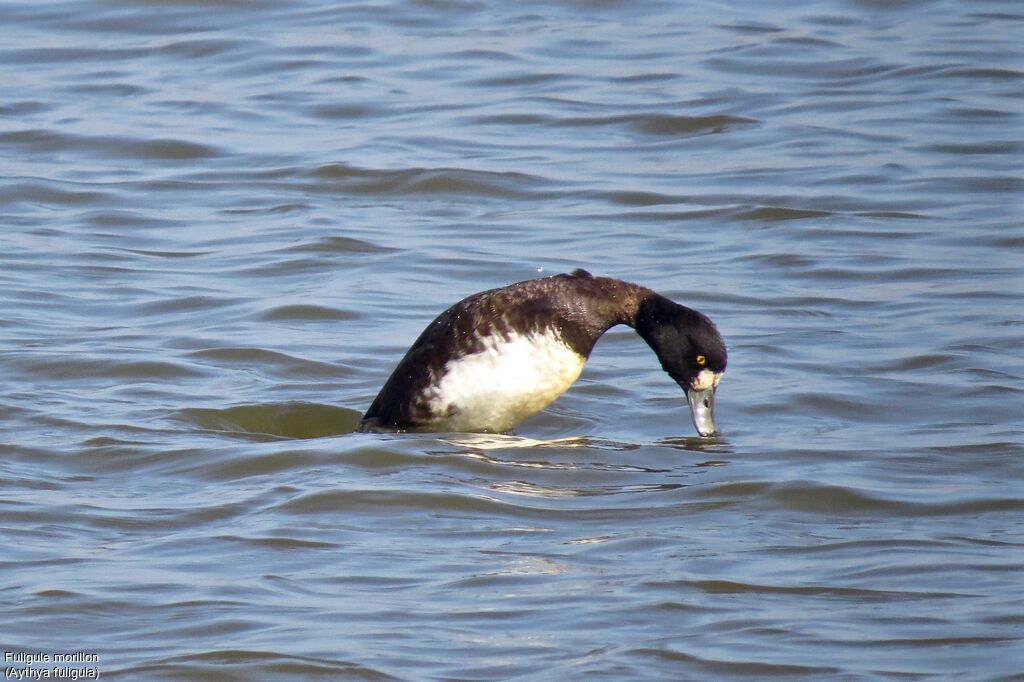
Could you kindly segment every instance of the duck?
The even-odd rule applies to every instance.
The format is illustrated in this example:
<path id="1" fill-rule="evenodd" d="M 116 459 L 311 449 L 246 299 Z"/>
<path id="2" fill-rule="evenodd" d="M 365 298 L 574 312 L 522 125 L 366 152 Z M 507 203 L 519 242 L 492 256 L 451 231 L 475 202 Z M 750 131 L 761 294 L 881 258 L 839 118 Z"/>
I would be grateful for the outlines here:
<path id="1" fill-rule="evenodd" d="M 714 421 L 714 396 L 727 364 L 727 346 L 711 319 L 699 311 L 676 302 L 643 286 L 577 269 L 570 273 L 523 281 L 470 295 L 445 310 L 423 330 L 390 375 L 360 421 L 359 431 L 508 433 L 519 422 L 547 407 L 577 380 L 598 339 L 609 329 L 620 324 L 631 326 L 655 353 L 664 371 L 684 390 L 696 430 L 702 438 L 720 435 Z"/>

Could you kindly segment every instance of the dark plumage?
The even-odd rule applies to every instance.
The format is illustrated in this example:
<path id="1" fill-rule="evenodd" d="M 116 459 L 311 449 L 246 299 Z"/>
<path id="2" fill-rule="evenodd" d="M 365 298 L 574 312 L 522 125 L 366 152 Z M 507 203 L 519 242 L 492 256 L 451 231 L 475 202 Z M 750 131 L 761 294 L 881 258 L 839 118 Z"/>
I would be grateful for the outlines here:
<path id="1" fill-rule="evenodd" d="M 422 333 L 402 359 L 365 414 L 361 425 L 364 430 L 434 430 L 505 431 L 518 421 L 543 408 L 574 381 L 598 339 L 608 328 L 622 323 L 633 327 L 656 353 L 665 371 L 687 391 L 698 430 L 705 436 L 714 432 L 712 414 L 714 389 L 727 364 L 726 346 L 710 318 L 641 286 L 576 270 L 572 273 L 526 281 L 471 295 L 443 312 Z"/>

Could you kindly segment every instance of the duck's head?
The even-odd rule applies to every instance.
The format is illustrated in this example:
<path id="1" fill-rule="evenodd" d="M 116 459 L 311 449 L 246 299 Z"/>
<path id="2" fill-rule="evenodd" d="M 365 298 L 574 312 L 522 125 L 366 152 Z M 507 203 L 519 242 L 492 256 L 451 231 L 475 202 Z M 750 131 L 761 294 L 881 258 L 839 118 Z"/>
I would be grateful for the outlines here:
<path id="1" fill-rule="evenodd" d="M 655 352 L 663 368 L 685 391 L 695 427 L 702 437 L 718 435 L 714 422 L 714 399 L 717 386 L 726 368 L 727 353 L 724 341 L 711 320 L 699 312 L 676 303 L 658 294 L 653 294 L 642 301 L 638 310 L 635 329 Z"/>

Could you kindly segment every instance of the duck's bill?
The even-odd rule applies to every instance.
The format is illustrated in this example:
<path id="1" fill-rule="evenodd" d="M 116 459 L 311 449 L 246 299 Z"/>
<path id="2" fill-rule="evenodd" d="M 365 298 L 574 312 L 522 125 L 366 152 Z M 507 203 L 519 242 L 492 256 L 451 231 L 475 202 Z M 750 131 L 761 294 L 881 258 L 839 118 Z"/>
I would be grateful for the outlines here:
<path id="1" fill-rule="evenodd" d="M 719 435 L 714 423 L 714 412 L 715 386 L 701 390 L 689 389 L 686 393 L 694 424 L 700 436 L 707 437 Z"/>

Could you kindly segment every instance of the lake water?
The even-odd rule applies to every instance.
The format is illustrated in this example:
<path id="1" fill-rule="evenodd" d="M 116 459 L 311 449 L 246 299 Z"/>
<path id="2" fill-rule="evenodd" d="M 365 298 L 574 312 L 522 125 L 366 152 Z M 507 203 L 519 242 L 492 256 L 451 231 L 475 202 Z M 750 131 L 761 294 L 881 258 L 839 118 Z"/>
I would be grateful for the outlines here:
<path id="1" fill-rule="evenodd" d="M 85 2 L 14 0 L 0 6 L 0 563 L 1 642 L 6 676 L 56 670 L 56 655 L 81 653 L 64 667 L 129 680 L 416 679 L 905 679 L 1024 680 L 1024 6 L 1014 0 L 755 2 L 517 2 L 438 0 L 374 3 L 100 0 Z M 631 329 L 615 329 L 601 340 L 579 383 L 547 410 L 503 436 L 352 434 L 357 420 L 419 330 L 446 306 L 475 291 L 578 268 L 642 283 L 711 315 L 729 342 L 730 366 L 718 393 L 719 439 L 696 439 L 682 393 Z"/>

